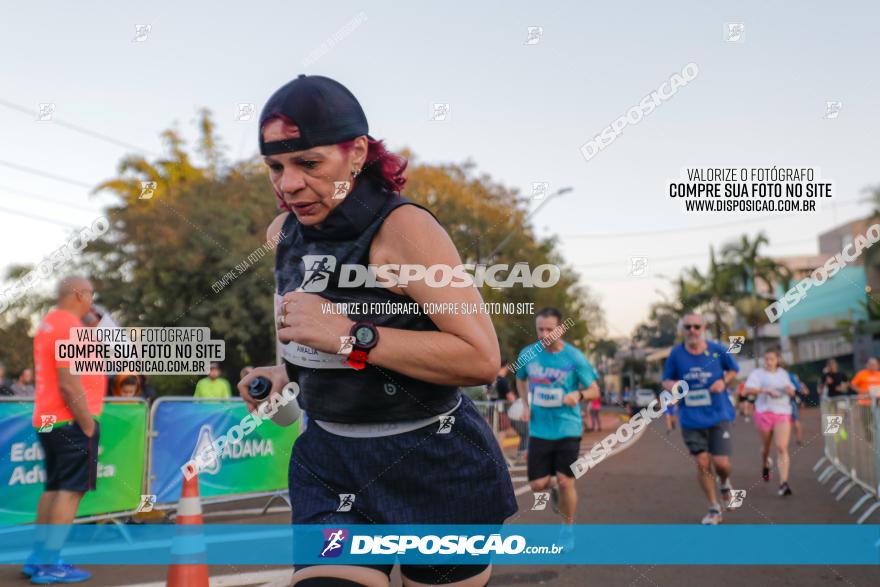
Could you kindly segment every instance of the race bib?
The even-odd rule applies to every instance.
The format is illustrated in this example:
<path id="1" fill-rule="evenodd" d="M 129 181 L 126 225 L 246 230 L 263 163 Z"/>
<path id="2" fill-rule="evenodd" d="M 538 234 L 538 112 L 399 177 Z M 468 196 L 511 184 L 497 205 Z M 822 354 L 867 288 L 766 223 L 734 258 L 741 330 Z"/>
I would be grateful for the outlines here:
<path id="1" fill-rule="evenodd" d="M 342 369 L 353 368 L 345 363 L 347 357 L 344 355 L 333 354 L 320 351 L 298 343 L 292 342 L 281 346 L 281 355 L 287 361 L 296 366 L 317 369 Z"/>
<path id="2" fill-rule="evenodd" d="M 562 388 L 553 388 L 539 385 L 534 387 L 532 404 L 536 406 L 550 408 L 563 406 L 562 398 L 566 394 Z"/>
<path id="3" fill-rule="evenodd" d="M 684 404 L 688 407 L 700 407 L 711 406 L 712 402 L 709 390 L 705 389 L 699 390 L 690 389 L 684 399 Z"/>

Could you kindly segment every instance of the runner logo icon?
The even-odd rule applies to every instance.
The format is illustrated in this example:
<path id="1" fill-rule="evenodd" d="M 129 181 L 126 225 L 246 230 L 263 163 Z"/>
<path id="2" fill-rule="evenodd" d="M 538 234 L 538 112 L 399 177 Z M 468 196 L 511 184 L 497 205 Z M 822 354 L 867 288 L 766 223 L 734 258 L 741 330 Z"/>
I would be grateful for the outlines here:
<path id="1" fill-rule="evenodd" d="M 832 435 L 837 434 L 842 424 L 842 416 L 836 415 L 825 415 L 825 424 L 824 435 Z"/>
<path id="2" fill-rule="evenodd" d="M 329 277 L 335 269 L 336 265 L 336 258 L 331 255 L 304 255 L 302 260 L 306 270 L 304 276 L 301 289 L 306 292 L 321 292 L 325 290 L 329 281 Z"/>
<path id="3" fill-rule="evenodd" d="M 447 434 L 451 432 L 451 428 L 455 420 L 455 416 L 443 416 L 439 418 L 440 425 L 437 431 L 438 434 Z"/>
<path id="4" fill-rule="evenodd" d="M 741 507 L 746 496 L 747 492 L 746 490 L 731 490 L 731 497 L 730 501 L 727 505 L 727 509 L 733 509 Z"/>
<path id="5" fill-rule="evenodd" d="M 51 432 L 57 419 L 55 415 L 41 415 L 41 425 L 38 431 L 40 433 L 44 433 Z"/>
<path id="6" fill-rule="evenodd" d="M 352 352 L 355 341 L 354 336 L 340 336 L 340 346 L 339 350 L 336 354 L 347 355 Z"/>
<path id="7" fill-rule="evenodd" d="M 354 502 L 355 496 L 354 494 L 339 494 L 340 503 L 336 511 L 339 512 L 347 512 L 351 510 Z"/>
<path id="8" fill-rule="evenodd" d="M 343 551 L 343 544 L 348 536 L 347 531 L 343 529 L 324 529 L 324 541 L 323 548 L 319 556 L 322 558 L 338 557 Z"/>
<path id="9" fill-rule="evenodd" d="M 729 346 L 727 350 L 728 354 L 738 354 L 742 348 L 745 340 L 745 336 L 729 336 Z"/>
<path id="10" fill-rule="evenodd" d="M 145 512 L 144 513 L 153 511 L 154 506 L 156 501 L 156 494 L 142 494 L 140 503 L 136 510 L 136 514 L 137 513 Z"/>
<path id="11" fill-rule="evenodd" d="M 549 492 L 535 492 L 534 495 L 534 503 L 531 509 L 533 511 L 538 511 L 545 510 L 549 500 Z"/>
<path id="12" fill-rule="evenodd" d="M 334 194 L 332 199 L 342 199 L 346 197 L 350 189 L 350 182 L 346 181 L 334 181 Z"/>

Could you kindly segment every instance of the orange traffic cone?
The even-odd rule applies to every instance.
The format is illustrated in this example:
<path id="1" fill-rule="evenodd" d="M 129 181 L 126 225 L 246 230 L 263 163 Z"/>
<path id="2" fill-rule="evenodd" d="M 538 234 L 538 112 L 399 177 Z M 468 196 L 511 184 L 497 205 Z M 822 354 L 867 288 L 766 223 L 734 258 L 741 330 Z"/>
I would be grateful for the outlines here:
<path id="1" fill-rule="evenodd" d="M 184 479 L 181 498 L 178 504 L 176 522 L 178 530 L 172 544 L 172 563 L 169 568 L 167 587 L 209 587 L 209 577 L 202 529 L 203 519 L 199 495 L 197 475 L 193 475 L 190 479 Z M 192 528 L 185 528 L 181 526 L 196 526 Z"/>

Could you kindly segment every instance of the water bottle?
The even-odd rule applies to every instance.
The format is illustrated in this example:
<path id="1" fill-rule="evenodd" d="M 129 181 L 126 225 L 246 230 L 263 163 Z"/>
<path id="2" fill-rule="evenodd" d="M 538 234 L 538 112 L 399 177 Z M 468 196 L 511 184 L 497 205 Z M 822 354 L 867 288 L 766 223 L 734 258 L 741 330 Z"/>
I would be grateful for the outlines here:
<path id="1" fill-rule="evenodd" d="M 248 389 L 250 395 L 255 401 L 260 402 L 257 411 L 263 418 L 268 417 L 276 424 L 280 426 L 288 426 L 297 421 L 302 413 L 296 400 L 299 393 L 299 387 L 295 382 L 288 383 L 276 397 L 268 401 L 272 387 L 272 381 L 262 376 L 258 376 L 250 382 Z"/>

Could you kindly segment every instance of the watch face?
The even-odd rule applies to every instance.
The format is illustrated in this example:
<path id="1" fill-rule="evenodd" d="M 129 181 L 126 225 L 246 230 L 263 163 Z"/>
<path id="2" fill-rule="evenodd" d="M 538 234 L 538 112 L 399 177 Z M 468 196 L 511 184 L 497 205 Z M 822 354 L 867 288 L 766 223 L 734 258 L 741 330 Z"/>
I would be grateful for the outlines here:
<path id="1" fill-rule="evenodd" d="M 370 327 L 366 326 L 361 326 L 356 329 L 354 335 L 356 339 L 359 346 L 363 346 L 367 347 L 371 345 L 375 340 L 375 333 Z"/>

